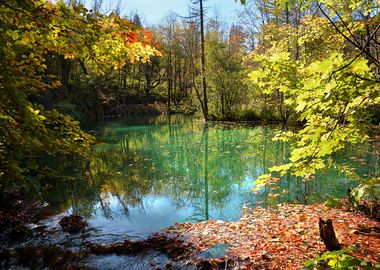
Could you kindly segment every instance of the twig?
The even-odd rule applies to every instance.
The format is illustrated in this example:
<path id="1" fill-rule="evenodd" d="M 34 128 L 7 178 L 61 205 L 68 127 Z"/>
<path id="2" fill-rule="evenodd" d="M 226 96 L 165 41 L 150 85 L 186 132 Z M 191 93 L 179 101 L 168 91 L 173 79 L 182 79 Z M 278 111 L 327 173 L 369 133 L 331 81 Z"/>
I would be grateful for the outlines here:
<path id="1" fill-rule="evenodd" d="M 363 53 L 364 52 L 368 57 L 372 59 L 373 63 L 377 66 L 380 66 L 380 62 L 375 58 L 368 52 L 365 49 L 368 44 L 366 46 L 362 47 L 361 46 L 357 44 L 344 34 L 331 19 L 325 11 L 321 6 L 320 3 L 316 2 L 316 4 L 322 13 L 329 21 L 339 34 L 343 36 L 346 40 L 357 48 L 361 49 L 361 53 Z M 374 32 L 375 34 L 377 31 L 378 27 L 376 28 Z M 372 39 L 371 37 L 370 39 Z"/>
<path id="2" fill-rule="evenodd" d="M 359 53 L 348 63 L 341 67 L 336 70 L 335 70 L 331 73 L 329 77 L 329 81 L 330 81 L 333 75 L 337 72 L 346 68 L 352 64 L 365 50 L 365 49 L 369 44 L 371 40 L 374 36 L 380 27 L 380 23 L 375 29 L 371 35 L 367 40 L 365 45 L 364 45 Z"/>

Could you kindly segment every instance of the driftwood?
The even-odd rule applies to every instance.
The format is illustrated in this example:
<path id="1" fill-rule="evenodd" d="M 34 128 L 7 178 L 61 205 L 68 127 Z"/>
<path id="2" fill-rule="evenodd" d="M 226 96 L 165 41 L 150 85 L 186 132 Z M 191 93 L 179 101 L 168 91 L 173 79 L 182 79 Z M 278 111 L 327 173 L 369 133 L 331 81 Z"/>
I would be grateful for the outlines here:
<path id="1" fill-rule="evenodd" d="M 341 250 L 341 245 L 340 245 L 338 240 L 336 237 L 331 218 L 325 221 L 323 219 L 319 218 L 319 228 L 320 236 L 326 247 L 329 251 Z"/>

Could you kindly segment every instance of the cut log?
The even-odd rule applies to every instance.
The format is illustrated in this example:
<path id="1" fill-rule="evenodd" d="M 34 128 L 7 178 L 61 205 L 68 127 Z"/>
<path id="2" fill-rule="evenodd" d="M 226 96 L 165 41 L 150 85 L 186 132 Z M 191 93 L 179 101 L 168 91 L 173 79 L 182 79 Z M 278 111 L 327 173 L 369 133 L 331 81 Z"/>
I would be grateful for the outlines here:
<path id="1" fill-rule="evenodd" d="M 336 237 L 331 218 L 325 221 L 323 219 L 319 218 L 319 228 L 320 236 L 326 247 L 329 251 L 334 251 L 339 250 L 341 249 L 341 245 L 340 245 L 338 240 Z"/>

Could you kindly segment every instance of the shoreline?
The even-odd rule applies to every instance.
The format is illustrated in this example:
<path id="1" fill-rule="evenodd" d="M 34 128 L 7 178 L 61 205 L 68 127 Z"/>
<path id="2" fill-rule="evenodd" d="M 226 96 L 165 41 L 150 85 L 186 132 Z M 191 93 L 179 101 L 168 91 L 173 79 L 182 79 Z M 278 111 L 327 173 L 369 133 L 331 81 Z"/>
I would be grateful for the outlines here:
<path id="1" fill-rule="evenodd" d="M 100 260 L 117 255 L 120 260 L 152 254 L 161 260 L 159 264 L 155 260 L 143 262 L 150 264 L 151 268 L 140 269 L 160 269 L 164 266 L 168 269 L 231 269 L 241 267 L 237 269 L 301 269 L 306 261 L 314 258 L 324 252 L 325 248 L 319 236 L 318 229 L 318 218 L 332 218 L 338 239 L 345 248 L 357 250 L 348 254 L 372 263 L 373 265 L 380 264 L 380 243 L 376 234 L 365 233 L 362 228 L 380 228 L 380 222 L 369 218 L 362 213 L 349 212 L 345 209 L 330 208 L 321 204 L 303 205 L 282 204 L 274 208 L 265 209 L 260 207 L 253 209 L 246 207 L 242 209 L 242 218 L 236 221 L 211 220 L 195 223 L 187 223 L 175 224 L 141 241 L 127 240 L 105 244 L 95 243 L 86 241 L 76 248 L 73 242 L 66 247 L 58 245 L 45 245 L 19 244 L 14 247 L 0 249 L 0 268 L 4 267 L 19 266 L 35 268 L 44 267 L 50 267 L 54 269 L 101 269 L 89 267 L 94 260 Z M 26 237 L 32 239 L 44 234 L 47 238 L 49 232 L 38 226 Z M 62 227 L 62 238 L 76 233 L 78 237 L 86 231 L 80 229 L 76 232 L 64 232 Z"/>

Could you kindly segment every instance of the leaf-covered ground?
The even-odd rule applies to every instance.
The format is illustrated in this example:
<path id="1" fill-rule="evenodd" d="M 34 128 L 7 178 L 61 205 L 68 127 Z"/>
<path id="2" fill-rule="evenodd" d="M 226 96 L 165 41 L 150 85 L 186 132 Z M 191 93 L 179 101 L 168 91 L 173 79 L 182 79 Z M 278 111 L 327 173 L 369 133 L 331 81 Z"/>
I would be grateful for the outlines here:
<path id="1" fill-rule="evenodd" d="M 300 269 L 306 260 L 316 257 L 326 250 L 320 239 L 318 224 L 319 217 L 326 219 L 332 219 L 337 238 L 343 246 L 356 249 L 353 255 L 376 264 L 380 263 L 380 241 L 378 235 L 362 232 L 361 228 L 380 227 L 380 222 L 371 219 L 360 213 L 349 212 L 339 209 L 329 208 L 323 205 L 290 205 L 284 204 L 275 209 L 266 209 L 259 207 L 255 209 L 244 208 L 241 220 L 234 222 L 219 221 L 212 220 L 205 222 L 193 224 L 192 223 L 176 224 L 165 231 L 178 236 L 184 236 L 200 253 L 218 244 L 228 244 L 227 255 L 237 260 L 248 262 L 244 264 L 256 269 Z"/>

